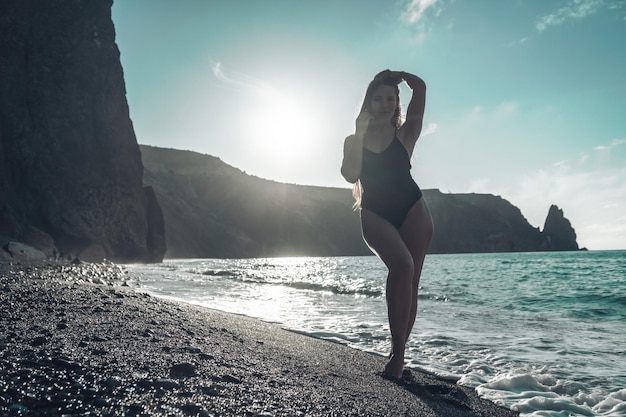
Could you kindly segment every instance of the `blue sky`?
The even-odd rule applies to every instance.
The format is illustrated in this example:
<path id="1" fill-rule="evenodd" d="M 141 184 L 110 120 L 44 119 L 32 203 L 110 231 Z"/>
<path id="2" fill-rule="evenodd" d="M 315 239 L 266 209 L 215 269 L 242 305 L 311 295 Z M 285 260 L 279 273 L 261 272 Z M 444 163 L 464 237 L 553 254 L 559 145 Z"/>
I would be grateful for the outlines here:
<path id="1" fill-rule="evenodd" d="M 250 174 L 280 182 L 350 188 L 339 173 L 343 140 L 351 131 L 366 86 L 375 73 L 387 68 L 419 74 L 428 85 L 424 130 L 413 155 L 413 174 L 421 188 L 457 193 L 473 192 L 499 195 L 518 206 L 532 225 L 542 228 L 550 204 L 558 204 L 576 229 L 579 245 L 594 249 L 626 249 L 626 0 L 526 0 L 270 1 L 115 0 L 113 14 L 124 73 L 131 116 L 139 143 L 211 154 Z M 402 89 L 402 100 L 406 105 L 410 91 Z"/>

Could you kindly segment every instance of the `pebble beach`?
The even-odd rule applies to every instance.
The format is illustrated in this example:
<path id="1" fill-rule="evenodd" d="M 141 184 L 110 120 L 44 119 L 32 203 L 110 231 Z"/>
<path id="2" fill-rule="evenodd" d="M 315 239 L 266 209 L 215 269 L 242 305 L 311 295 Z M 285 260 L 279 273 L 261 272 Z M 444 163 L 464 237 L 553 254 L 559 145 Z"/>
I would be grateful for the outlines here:
<path id="1" fill-rule="evenodd" d="M 129 275 L 123 266 L 112 264 L 61 264 L 54 262 L 27 264 L 0 262 L 0 416 L 451 416 L 514 416 L 518 414 L 481 398 L 471 389 L 432 375 L 412 370 L 400 381 L 390 381 L 379 375 L 386 361 L 383 357 L 285 330 L 275 324 L 207 308 L 165 300 L 134 291 L 124 284 Z"/>

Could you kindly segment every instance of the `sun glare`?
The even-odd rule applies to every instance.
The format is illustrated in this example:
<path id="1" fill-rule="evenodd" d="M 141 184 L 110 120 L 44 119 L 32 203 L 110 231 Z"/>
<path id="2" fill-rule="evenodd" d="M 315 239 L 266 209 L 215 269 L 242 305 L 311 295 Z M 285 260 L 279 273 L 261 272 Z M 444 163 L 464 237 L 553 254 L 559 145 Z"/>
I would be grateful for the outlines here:
<path id="1" fill-rule="evenodd" d="M 310 152 L 321 133 L 319 110 L 311 97 L 288 90 L 281 91 L 271 87 L 263 87 L 258 90 L 253 106 L 248 112 L 246 118 L 247 125 L 246 130 L 251 141 L 251 149 L 268 164 L 272 164 L 275 169 L 280 170 L 294 169 L 308 162 Z"/>

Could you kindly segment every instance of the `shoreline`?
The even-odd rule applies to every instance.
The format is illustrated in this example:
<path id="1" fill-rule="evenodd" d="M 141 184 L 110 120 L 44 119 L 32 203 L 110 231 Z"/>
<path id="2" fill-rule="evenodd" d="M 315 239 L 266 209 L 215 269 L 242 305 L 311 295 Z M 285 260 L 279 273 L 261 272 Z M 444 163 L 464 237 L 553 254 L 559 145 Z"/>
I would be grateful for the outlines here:
<path id="1" fill-rule="evenodd" d="M 53 263 L 34 265 L 0 263 L 0 393 L 0 416 L 108 415 L 253 416 L 481 416 L 506 417 L 519 415 L 480 397 L 475 391 L 423 372 L 411 370 L 412 379 L 393 383 L 379 375 L 385 364 L 384 357 L 283 329 L 277 325 L 249 317 L 150 296 L 123 286 L 126 272 L 115 264 L 60 265 Z"/>

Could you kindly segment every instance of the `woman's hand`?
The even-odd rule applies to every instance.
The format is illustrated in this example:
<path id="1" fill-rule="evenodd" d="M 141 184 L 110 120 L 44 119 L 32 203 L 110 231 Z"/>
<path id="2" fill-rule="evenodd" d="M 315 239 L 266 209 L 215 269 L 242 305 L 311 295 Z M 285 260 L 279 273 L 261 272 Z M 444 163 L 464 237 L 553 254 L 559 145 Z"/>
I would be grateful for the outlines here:
<path id="1" fill-rule="evenodd" d="M 393 71 L 388 69 L 383 71 L 382 71 L 375 76 L 373 80 L 383 80 L 388 79 L 392 81 L 392 82 L 396 84 L 400 84 L 403 80 L 403 75 L 402 77 L 403 72 L 397 71 Z"/>
<path id="2" fill-rule="evenodd" d="M 424 90 L 425 92 L 426 87 L 424 81 L 419 77 L 413 74 L 402 71 L 397 73 L 401 80 L 405 81 L 408 86 L 413 90 Z"/>
<path id="3" fill-rule="evenodd" d="M 374 118 L 374 116 L 370 114 L 367 110 L 363 109 L 356 119 L 356 128 L 355 135 L 360 136 L 358 137 L 363 137 L 368 128 L 370 123 Z"/>

